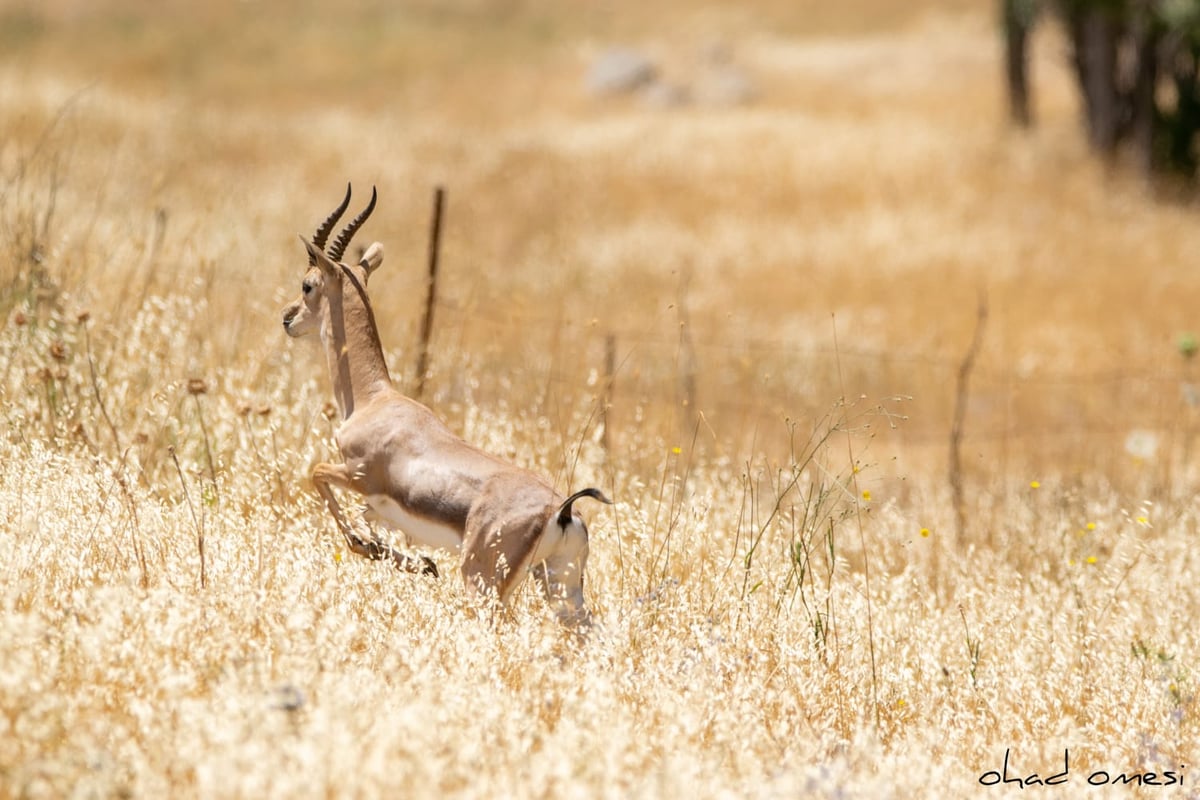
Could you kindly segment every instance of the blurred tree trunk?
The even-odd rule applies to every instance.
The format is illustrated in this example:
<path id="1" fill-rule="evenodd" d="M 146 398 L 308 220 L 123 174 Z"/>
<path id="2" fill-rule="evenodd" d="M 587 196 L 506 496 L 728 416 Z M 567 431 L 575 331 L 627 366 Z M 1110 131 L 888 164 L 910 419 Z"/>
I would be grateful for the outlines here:
<path id="1" fill-rule="evenodd" d="M 1151 177 L 1156 166 L 1155 147 L 1157 116 L 1155 95 L 1159 72 L 1158 63 L 1159 35 L 1152 16 L 1152 7 L 1154 0 L 1142 0 L 1136 4 L 1130 26 L 1130 31 L 1133 42 L 1135 75 L 1131 98 L 1131 132 L 1136 164 L 1145 177 Z"/>
<path id="2" fill-rule="evenodd" d="M 1022 127 L 1028 127 L 1032 122 L 1028 76 L 1028 43 L 1037 8 L 1035 0 L 1000 0 L 1006 50 L 1006 73 L 1011 121 Z"/>
<path id="3" fill-rule="evenodd" d="M 1200 0 L 999 0 L 1006 42 L 1006 78 L 1012 120 L 1023 127 L 1030 124 L 1027 44 L 1039 3 L 1044 1 L 1062 23 L 1071 43 L 1072 62 L 1082 102 L 1084 123 L 1091 147 L 1105 158 L 1114 158 L 1122 145 L 1129 150 L 1138 169 L 1148 177 L 1170 174 L 1196 180 L 1200 166 Z"/>
<path id="4" fill-rule="evenodd" d="M 1161 125 L 1163 137 L 1166 141 L 1165 150 L 1166 166 L 1179 173 L 1194 177 L 1198 166 L 1196 140 L 1200 127 L 1200 40 L 1181 39 L 1171 51 L 1171 76 L 1175 91 L 1176 101 L 1173 113 L 1164 115 Z"/>
<path id="5" fill-rule="evenodd" d="M 1118 3 L 1099 0 L 1075 0 L 1064 4 L 1068 32 L 1072 43 L 1074 67 L 1084 102 L 1085 118 L 1090 142 L 1095 150 L 1107 157 L 1114 155 L 1120 134 L 1121 120 L 1121 100 L 1117 80 L 1117 43 L 1121 27 L 1117 14 Z"/>

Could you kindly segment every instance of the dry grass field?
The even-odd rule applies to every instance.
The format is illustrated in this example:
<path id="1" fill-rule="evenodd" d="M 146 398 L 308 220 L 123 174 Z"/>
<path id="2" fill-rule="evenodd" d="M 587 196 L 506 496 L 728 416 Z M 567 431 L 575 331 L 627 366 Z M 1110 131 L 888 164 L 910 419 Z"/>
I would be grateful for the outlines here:
<path id="1" fill-rule="evenodd" d="M 960 1 L 559 3 L 507 0 L 324 3 L 0 0 L 0 797 L 729 797 L 1196 796 L 1200 794 L 1199 619 L 1196 365 L 1181 354 L 1180 337 L 1200 329 L 1196 201 L 1144 186 L 1121 166 L 1093 162 L 1082 139 L 1063 44 L 1050 24 L 1035 39 L 1036 129 L 1007 129 L 992 5 Z M 306 259 L 301 244 L 350 182 L 381 199 L 359 242 L 383 241 L 389 256 L 370 288 L 396 384 L 412 390 L 433 187 L 448 193 L 426 402 L 469 440 L 549 476 L 562 491 L 600 485 L 616 505 L 581 504 L 592 532 L 587 594 L 599 624 L 583 642 L 556 626 L 529 584 L 509 617 L 491 626 L 466 599 L 451 555 L 436 555 L 444 577 L 421 580 L 348 555 L 307 479 L 313 463 L 335 457 L 330 382 L 316 347 L 283 335 L 279 309 L 296 295 Z M 638 48 L 695 101 L 675 106 L 587 91 L 588 68 L 616 45 Z M 956 377 L 976 328 L 981 297 L 988 311 L 963 408 L 961 536 L 947 474 Z M 754 88 L 749 103 L 717 103 L 713 88 L 734 69 Z M 1009 753 L 1008 778 L 1061 774 L 1058 785 L 990 786 Z"/>

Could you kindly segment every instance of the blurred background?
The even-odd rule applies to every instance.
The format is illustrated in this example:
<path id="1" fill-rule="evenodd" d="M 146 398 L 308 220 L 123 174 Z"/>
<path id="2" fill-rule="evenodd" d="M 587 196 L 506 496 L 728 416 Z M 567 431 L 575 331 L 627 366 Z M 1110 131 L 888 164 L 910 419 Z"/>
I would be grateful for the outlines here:
<path id="1" fill-rule="evenodd" d="M 122 323 L 154 296 L 186 296 L 202 309 L 183 321 L 193 346 L 168 380 L 223 380 L 251 404 L 323 376 L 318 358 L 294 354 L 278 329 L 278 308 L 295 293 L 304 261 L 296 233 L 309 234 L 353 181 L 357 206 L 376 184 L 381 201 L 359 244 L 382 240 L 389 258 L 371 286 L 396 378 L 412 387 L 433 190 L 446 189 L 446 216 L 426 401 L 455 421 L 475 407 L 543 420 L 555 442 L 601 441 L 630 469 L 655 466 L 673 446 L 732 461 L 789 455 L 789 421 L 803 432 L 833 409 L 852 407 L 877 496 L 902 498 L 912 484 L 942 485 L 953 470 L 978 485 L 1088 474 L 1140 495 L 1191 489 L 1197 424 L 1195 218 L 1196 4 L 1185 0 L 1062 3 L 856 0 L 841 3 L 462 0 L 427 2 L 4 0 L 0 6 L 0 209 L 6 316 L 47 307 L 92 315 L 100 339 L 120 340 Z"/>
<path id="2" fill-rule="evenodd" d="M 0 0 L 0 711 L 0 796 L 293 796 L 486 795 L 503 785 L 511 795 L 716 796 L 970 796 L 991 769 L 1043 774 L 1067 757 L 1077 773 L 1131 782 L 1182 774 L 1197 750 L 1197 473 L 1200 226 L 1196 226 L 1197 0 L 573 0 L 287 0 Z M 435 555 L 446 580 L 416 581 L 348 554 L 308 477 L 315 462 L 338 459 L 328 366 L 315 345 L 288 339 L 279 323 L 308 266 L 302 245 L 350 184 L 356 213 L 377 186 L 379 205 L 349 251 L 378 239 L 388 254 L 369 289 L 395 382 L 416 394 L 434 188 L 445 190 L 440 267 L 422 399 L 474 444 L 547 476 L 559 490 L 601 486 L 616 505 L 589 504 L 588 599 L 600 623 L 586 648 L 561 635 L 529 581 L 509 622 L 478 624 L 449 554 Z"/>

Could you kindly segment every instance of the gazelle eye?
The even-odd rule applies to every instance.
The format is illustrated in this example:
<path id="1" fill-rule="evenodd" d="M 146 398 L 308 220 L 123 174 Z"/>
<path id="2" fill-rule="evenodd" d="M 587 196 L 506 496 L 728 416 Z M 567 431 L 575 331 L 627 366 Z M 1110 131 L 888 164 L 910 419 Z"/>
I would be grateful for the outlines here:
<path id="1" fill-rule="evenodd" d="M 311 293 L 313 289 L 312 283 L 305 282 L 302 286 L 302 290 L 305 295 L 307 295 Z"/>

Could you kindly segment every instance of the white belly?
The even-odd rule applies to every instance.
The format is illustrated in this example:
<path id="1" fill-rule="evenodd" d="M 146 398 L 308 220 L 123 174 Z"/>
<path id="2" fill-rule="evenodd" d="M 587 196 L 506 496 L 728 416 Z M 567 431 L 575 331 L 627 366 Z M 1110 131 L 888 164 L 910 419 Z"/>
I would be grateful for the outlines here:
<path id="1" fill-rule="evenodd" d="M 455 552 L 460 551 L 462 540 L 461 532 L 455 528 L 433 520 L 411 514 L 393 499 L 384 495 L 370 495 L 365 498 L 366 503 L 370 510 L 370 516 L 388 528 L 403 532 L 410 542 L 432 548 Z"/>

